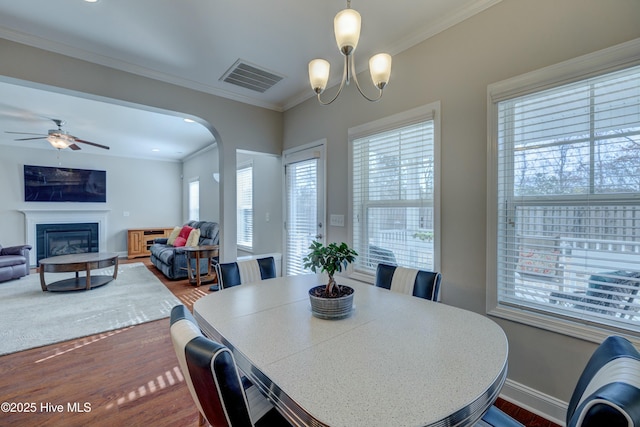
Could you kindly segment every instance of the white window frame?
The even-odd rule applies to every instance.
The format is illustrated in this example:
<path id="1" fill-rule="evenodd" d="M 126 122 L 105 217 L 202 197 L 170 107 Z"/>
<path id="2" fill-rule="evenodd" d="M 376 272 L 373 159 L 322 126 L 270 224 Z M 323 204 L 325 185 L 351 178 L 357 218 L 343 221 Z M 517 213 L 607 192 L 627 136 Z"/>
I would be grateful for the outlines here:
<path id="1" fill-rule="evenodd" d="M 237 166 L 236 174 L 237 198 L 236 212 L 238 213 L 237 220 L 237 225 L 238 229 L 237 236 L 237 248 L 246 252 L 253 252 L 253 227 L 254 223 L 253 216 L 254 212 L 253 203 L 253 181 L 254 177 L 253 170 L 253 161 L 248 161 L 250 162 L 243 163 Z M 250 236 L 251 242 L 245 241 L 240 241 L 241 234 L 239 231 L 242 221 L 240 221 L 240 208 L 239 203 L 240 191 L 239 187 L 240 183 L 239 173 L 250 169 L 250 174 L 251 178 L 250 182 L 251 186 L 251 216 L 252 214 L 251 223 L 252 230 Z"/>
<path id="2" fill-rule="evenodd" d="M 348 129 L 349 153 L 349 174 L 348 179 L 349 195 L 349 218 L 352 219 L 349 223 L 348 233 L 352 247 L 355 239 L 353 222 L 354 214 L 354 196 L 353 192 L 354 168 L 353 141 L 361 137 L 369 136 L 429 120 L 433 120 L 434 133 L 433 138 L 434 185 L 433 204 L 433 248 L 434 252 L 433 267 L 434 271 L 440 271 L 440 165 L 440 155 L 441 149 L 440 140 L 441 136 L 440 119 L 441 111 L 440 100 L 416 108 Z M 349 277 L 369 283 L 375 283 L 375 272 L 359 271 L 351 264 L 348 269 Z"/>
<path id="3" fill-rule="evenodd" d="M 189 179 L 188 186 L 188 220 L 199 221 L 200 201 L 199 203 L 200 195 L 200 186 L 199 177 L 194 177 Z M 194 191 L 197 195 L 197 197 L 193 197 Z"/>
<path id="4" fill-rule="evenodd" d="M 487 224 L 486 309 L 488 314 L 513 321 L 593 342 L 598 343 L 614 332 L 626 336 L 636 343 L 640 343 L 640 336 L 632 331 L 586 322 L 580 322 L 551 314 L 500 304 L 498 300 L 497 278 L 498 272 L 498 209 L 497 205 L 498 195 L 498 146 L 497 141 L 498 105 L 500 101 L 532 93 L 582 80 L 640 64 L 640 38 L 619 45 L 503 81 L 488 86 L 487 103 L 488 122 L 487 127 L 488 150 L 487 177 Z"/>

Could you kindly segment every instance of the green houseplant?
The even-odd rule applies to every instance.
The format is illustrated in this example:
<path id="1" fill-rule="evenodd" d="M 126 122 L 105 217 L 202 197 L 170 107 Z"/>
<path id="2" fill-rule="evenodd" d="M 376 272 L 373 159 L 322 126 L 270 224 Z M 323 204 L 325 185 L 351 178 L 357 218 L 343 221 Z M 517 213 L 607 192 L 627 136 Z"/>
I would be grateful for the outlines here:
<path id="1" fill-rule="evenodd" d="M 304 266 L 315 273 L 327 273 L 328 281 L 326 285 L 315 286 L 309 290 L 310 301 L 313 315 L 320 318 L 329 319 L 337 319 L 347 317 L 352 311 L 354 289 L 348 286 L 337 284 L 334 278 L 334 274 L 341 271 L 354 261 L 358 254 L 345 243 L 332 243 L 326 246 L 315 240 L 309 247 L 310 252 L 303 258 Z"/>

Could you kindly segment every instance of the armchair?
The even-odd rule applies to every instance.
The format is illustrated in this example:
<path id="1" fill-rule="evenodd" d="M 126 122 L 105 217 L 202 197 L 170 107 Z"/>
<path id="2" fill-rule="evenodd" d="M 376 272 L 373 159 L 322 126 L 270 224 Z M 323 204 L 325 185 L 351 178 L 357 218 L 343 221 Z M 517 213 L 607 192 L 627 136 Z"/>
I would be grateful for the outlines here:
<path id="1" fill-rule="evenodd" d="M 30 270 L 29 261 L 29 251 L 33 248 L 29 245 L 23 245 L 7 247 L 2 247 L 0 244 L 0 282 L 16 279 L 25 276 L 29 275 Z"/>
<path id="2" fill-rule="evenodd" d="M 595 274 L 590 276 L 587 292 L 552 292 L 549 299 L 553 303 L 566 305 L 578 309 L 609 315 L 620 313 L 623 318 L 627 316 L 631 318 L 637 314 L 637 303 L 635 303 L 640 285 L 640 271 L 615 271 Z"/>
<path id="3" fill-rule="evenodd" d="M 382 263 L 390 265 L 397 265 L 395 254 L 391 250 L 374 245 L 369 244 L 369 259 L 373 266 L 379 264 L 377 263 Z"/>

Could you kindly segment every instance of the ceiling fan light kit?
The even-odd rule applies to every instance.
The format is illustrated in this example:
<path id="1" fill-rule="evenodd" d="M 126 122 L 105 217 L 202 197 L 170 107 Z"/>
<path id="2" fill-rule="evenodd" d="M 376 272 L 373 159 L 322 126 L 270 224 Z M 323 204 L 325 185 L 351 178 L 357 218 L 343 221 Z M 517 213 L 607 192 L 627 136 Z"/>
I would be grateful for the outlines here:
<path id="1" fill-rule="evenodd" d="M 361 25 L 361 17 L 359 13 L 350 7 L 350 0 L 347 0 L 347 8 L 339 12 L 334 19 L 334 33 L 338 47 L 344 58 L 344 69 L 341 83 L 337 93 L 331 100 L 324 102 L 320 96 L 326 88 L 330 72 L 330 63 L 323 59 L 315 59 L 309 62 L 308 68 L 310 84 L 317 96 L 318 101 L 323 105 L 328 105 L 337 99 L 345 85 L 349 84 L 352 78 L 358 90 L 363 97 L 372 102 L 380 100 L 385 87 L 389 82 L 392 60 L 389 54 L 383 53 L 372 56 L 369 61 L 369 68 L 372 80 L 379 92 L 377 97 L 371 98 L 364 94 L 359 85 L 356 74 L 353 55 L 359 40 Z"/>
<path id="2" fill-rule="evenodd" d="M 60 136 L 54 135 L 49 135 L 46 139 L 54 148 L 61 149 L 67 148 L 70 144 L 65 139 Z"/>
<path id="3" fill-rule="evenodd" d="M 74 150 L 80 150 L 81 148 L 75 142 L 91 145 L 100 148 L 109 150 L 111 147 L 80 139 L 70 134 L 62 129 L 62 125 L 66 122 L 58 119 L 50 119 L 56 124 L 58 128 L 49 130 L 47 135 L 43 135 L 35 137 L 15 139 L 17 141 L 34 140 L 41 139 L 45 139 L 55 148 L 59 150 L 67 148 Z M 19 134 L 30 134 L 32 133 L 18 132 L 12 132 L 6 131 L 6 133 Z M 36 133 L 31 135 L 37 135 Z"/>

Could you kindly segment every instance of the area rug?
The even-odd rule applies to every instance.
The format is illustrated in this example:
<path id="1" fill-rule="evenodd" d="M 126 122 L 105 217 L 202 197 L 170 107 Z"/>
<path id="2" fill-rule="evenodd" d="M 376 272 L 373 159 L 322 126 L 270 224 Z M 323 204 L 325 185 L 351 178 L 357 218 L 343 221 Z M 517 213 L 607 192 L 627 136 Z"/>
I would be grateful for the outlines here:
<path id="1" fill-rule="evenodd" d="M 181 302 L 141 263 L 119 265 L 117 279 L 103 286 L 86 291 L 52 292 L 42 292 L 38 273 L 16 280 L 0 283 L 0 355 L 87 336 L 168 317 L 172 307 Z M 73 277 L 74 273 L 46 273 L 47 283 Z M 113 274 L 113 267 L 92 271 L 92 274 Z"/>

